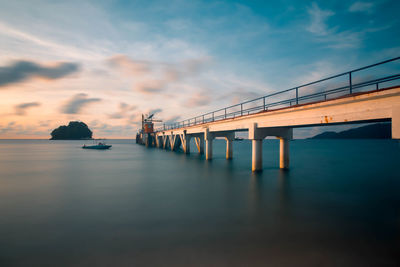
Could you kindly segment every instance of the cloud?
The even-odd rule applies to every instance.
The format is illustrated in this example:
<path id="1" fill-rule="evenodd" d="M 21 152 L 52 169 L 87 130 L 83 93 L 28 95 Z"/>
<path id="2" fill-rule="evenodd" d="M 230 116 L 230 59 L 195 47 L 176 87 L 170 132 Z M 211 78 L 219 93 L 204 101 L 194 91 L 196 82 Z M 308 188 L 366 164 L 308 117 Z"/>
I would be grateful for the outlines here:
<path id="1" fill-rule="evenodd" d="M 110 113 L 108 117 L 111 119 L 120 119 L 124 118 L 129 115 L 129 112 L 135 110 L 137 107 L 134 105 L 129 105 L 123 102 L 121 102 L 119 106 L 119 111 L 111 114 Z"/>
<path id="2" fill-rule="evenodd" d="M 93 103 L 101 101 L 101 99 L 99 98 L 89 98 L 88 99 L 87 94 L 82 93 L 74 95 L 69 101 L 68 99 L 67 103 L 61 108 L 61 112 L 65 114 L 77 114 L 81 112 L 84 107 L 91 103 Z"/>
<path id="3" fill-rule="evenodd" d="M 167 84 L 164 80 L 148 79 L 144 79 L 146 80 L 140 81 L 134 84 L 133 89 L 138 92 L 145 94 L 154 94 L 162 92 L 165 88 Z"/>
<path id="4" fill-rule="evenodd" d="M 144 94 L 159 94 L 164 91 L 170 86 L 182 81 L 187 78 L 199 73 L 210 60 L 208 57 L 194 58 L 187 59 L 177 63 L 169 63 L 153 61 L 136 60 L 124 55 L 115 55 L 107 60 L 108 66 L 121 72 L 131 78 L 133 85 L 132 87 L 134 91 Z"/>
<path id="5" fill-rule="evenodd" d="M 350 30 L 342 31 L 338 31 L 338 27 L 329 28 L 325 20 L 334 15 L 335 13 L 329 10 L 324 10 L 320 9 L 318 5 L 314 2 L 310 8 L 308 8 L 308 12 L 310 16 L 311 24 L 305 29 L 316 36 L 316 41 L 322 43 L 326 44 L 326 48 L 327 47 L 335 49 L 340 49 L 355 48 L 359 47 L 361 42 L 362 36 L 364 32 L 355 32 Z"/>
<path id="6" fill-rule="evenodd" d="M 162 109 L 158 108 L 154 109 L 151 109 L 147 112 L 149 115 L 154 114 L 161 113 L 162 111 Z"/>
<path id="7" fill-rule="evenodd" d="M 266 95 L 259 92 L 253 91 L 249 91 L 242 88 L 237 88 L 237 89 L 227 94 L 222 96 L 221 99 L 231 98 L 231 105 L 235 105 L 239 103 L 257 98 L 262 96 L 264 95 Z"/>
<path id="8" fill-rule="evenodd" d="M 113 125 L 101 122 L 97 120 L 93 120 L 88 124 L 90 128 L 91 129 L 92 129 L 96 137 L 107 136 L 114 136 L 119 137 L 124 136 L 129 137 L 127 136 L 131 136 L 135 135 L 134 128 L 131 124 L 125 125 Z"/>
<path id="9" fill-rule="evenodd" d="M 22 103 L 18 105 L 15 106 L 15 114 L 21 116 L 27 115 L 26 114 L 26 109 L 33 107 L 36 107 L 42 105 L 38 102 L 29 102 L 27 103 Z"/>
<path id="10" fill-rule="evenodd" d="M 185 103 L 184 105 L 187 107 L 196 107 L 208 105 L 211 102 L 211 98 L 207 92 L 202 92 L 204 93 L 196 93 L 189 98 Z"/>
<path id="11" fill-rule="evenodd" d="M 0 134 L 4 134 L 10 132 L 17 131 L 20 127 L 17 126 L 15 121 L 11 121 L 13 122 L 9 122 L 6 126 L 0 125 Z"/>
<path id="12" fill-rule="evenodd" d="M 311 23 L 310 24 L 307 28 L 308 31 L 314 34 L 324 36 L 322 35 L 327 35 L 329 32 L 326 22 L 326 21 L 329 17 L 334 15 L 334 12 L 333 12 L 329 10 L 324 10 L 320 9 L 316 3 L 314 2 L 311 7 L 307 10 L 309 14 L 311 19 Z"/>
<path id="13" fill-rule="evenodd" d="M 374 4 L 369 2 L 355 2 L 349 7 L 349 11 L 352 12 L 359 12 L 368 13 L 372 13 L 373 11 Z"/>
<path id="14" fill-rule="evenodd" d="M 32 78 L 43 78 L 53 80 L 62 78 L 66 76 L 79 70 L 79 64 L 74 63 L 62 62 L 54 63 L 48 66 L 43 66 L 31 61 L 21 60 L 12 62 L 9 66 L 0 67 L 0 87 L 9 85 L 15 83 L 22 82 L 28 80 Z"/>
<path id="15" fill-rule="evenodd" d="M 129 115 L 127 122 L 128 124 L 133 125 L 140 126 L 141 124 L 141 114 L 139 113 L 134 113 L 136 114 Z"/>
<path id="16" fill-rule="evenodd" d="M 125 72 L 126 74 L 131 75 L 140 75 L 148 73 L 151 71 L 150 68 L 151 67 L 149 63 L 145 61 L 136 61 L 129 58 L 128 56 L 124 55 L 115 55 L 107 60 L 108 65 L 112 67 L 114 67 Z"/>
<path id="17" fill-rule="evenodd" d="M 50 127 L 50 126 L 52 122 L 51 120 L 46 120 L 44 121 L 39 121 L 39 127 Z"/>
<path id="18" fill-rule="evenodd" d="M 166 125 L 175 123 L 181 120 L 181 116 L 177 115 L 179 116 L 173 116 L 169 117 L 166 119 L 164 119 L 166 120 L 162 123 Z"/>
<path id="19" fill-rule="evenodd" d="M 63 57 L 70 57 L 80 60 L 94 60 L 103 55 L 98 53 L 97 54 L 98 49 L 93 49 L 93 41 L 89 48 L 83 48 L 71 43 L 71 39 L 77 36 L 72 37 L 71 35 L 66 36 L 67 40 L 61 40 L 58 42 L 53 41 L 55 35 L 64 35 L 67 33 L 61 29 L 62 27 L 54 27 L 55 31 L 50 34 L 46 35 L 41 34 L 41 35 L 30 33 L 30 31 L 23 31 L 10 25 L 15 23 L 8 24 L 3 21 L 0 21 L 0 31 L 1 35 L 5 35 L 8 39 L 14 39 L 18 42 L 13 42 L 13 49 L 28 49 L 26 52 L 30 55 L 37 53 L 41 55 L 46 54 L 51 54 L 54 56 L 58 56 L 62 54 Z M 34 27 L 40 25 L 39 21 L 36 17 L 33 24 L 31 20 L 24 23 Z M 36 4 L 35 6 L 43 15 L 43 6 Z M 23 7 L 22 5 L 18 7 L 18 12 L 22 12 Z M 27 17 L 21 16 L 20 20 L 22 21 Z M 59 21 L 62 21 L 60 14 L 58 15 Z M 71 20 L 71 14 L 68 15 L 68 20 Z M 30 7 L 29 10 L 33 11 Z"/>

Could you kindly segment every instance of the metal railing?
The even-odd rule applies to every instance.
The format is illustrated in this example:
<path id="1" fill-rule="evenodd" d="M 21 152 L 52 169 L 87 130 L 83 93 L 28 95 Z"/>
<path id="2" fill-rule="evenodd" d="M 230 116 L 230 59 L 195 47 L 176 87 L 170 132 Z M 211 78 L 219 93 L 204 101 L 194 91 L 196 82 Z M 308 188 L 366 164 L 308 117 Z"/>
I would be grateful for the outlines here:
<path id="1" fill-rule="evenodd" d="M 350 95 L 359 91 L 358 89 L 373 86 L 374 90 L 379 90 L 381 84 L 393 81 L 400 80 L 400 73 L 384 76 L 366 81 L 356 82 L 354 78 L 354 74 L 364 70 L 368 70 L 381 65 L 400 60 L 400 57 L 390 59 L 332 76 L 312 82 L 281 91 L 260 97 L 216 110 L 188 119 L 170 124 L 165 124 L 161 127 L 157 128 L 156 131 L 161 131 L 185 127 L 232 118 L 248 115 L 269 110 L 272 110 L 301 104 L 305 104 L 317 101 L 327 101 L 329 96 L 339 96 Z M 305 87 L 323 83 L 341 77 L 348 78 L 346 84 L 322 91 L 301 95 L 305 91 Z M 275 98 L 286 94 L 291 94 L 291 97 L 273 101 Z M 251 104 L 251 107 L 244 106 Z M 396 85 L 400 85 L 399 81 Z"/>

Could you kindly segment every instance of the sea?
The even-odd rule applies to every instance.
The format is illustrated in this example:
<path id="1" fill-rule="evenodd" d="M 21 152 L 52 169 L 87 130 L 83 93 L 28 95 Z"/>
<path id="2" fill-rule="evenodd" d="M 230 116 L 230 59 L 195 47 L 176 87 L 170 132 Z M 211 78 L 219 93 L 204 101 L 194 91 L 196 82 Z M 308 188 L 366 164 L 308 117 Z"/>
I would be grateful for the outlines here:
<path id="1" fill-rule="evenodd" d="M 263 172 L 251 173 L 251 141 L 234 141 L 234 159 L 225 160 L 225 140 L 214 140 L 213 160 L 206 161 L 203 154 L 199 156 L 193 143 L 191 155 L 157 148 L 148 148 L 135 144 L 134 140 L 106 140 L 113 148 L 102 151 L 80 149 L 84 141 L 20 140 L 0 140 L 0 266 L 283 266 L 400 266 L 400 142 L 395 140 L 293 140 L 290 144 L 290 170 L 279 170 L 279 140 L 265 139 L 263 145 Z"/>

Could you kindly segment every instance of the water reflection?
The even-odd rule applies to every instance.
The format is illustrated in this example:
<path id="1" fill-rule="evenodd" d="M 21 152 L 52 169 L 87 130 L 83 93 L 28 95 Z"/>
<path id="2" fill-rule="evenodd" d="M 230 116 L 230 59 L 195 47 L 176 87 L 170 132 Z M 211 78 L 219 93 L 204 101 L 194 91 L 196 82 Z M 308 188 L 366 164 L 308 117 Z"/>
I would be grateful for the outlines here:
<path id="1" fill-rule="evenodd" d="M 257 221 L 257 218 L 262 214 L 263 204 L 263 177 L 262 173 L 258 172 L 252 172 L 249 176 L 248 200 L 248 208 L 249 218 L 253 221 Z"/>
<path id="2" fill-rule="evenodd" d="M 278 201 L 278 214 L 279 220 L 281 225 L 285 226 L 289 224 L 290 223 L 291 211 L 292 204 L 291 197 L 290 175 L 290 171 L 288 170 L 281 170 L 283 169 L 279 170 L 278 181 L 279 200 Z"/>
<path id="3" fill-rule="evenodd" d="M 365 140 L 356 142 L 310 141 L 297 141 L 293 144 L 291 169 L 285 172 L 277 167 L 278 146 L 271 141 L 266 144 L 263 173 L 251 173 L 251 145 L 245 141 L 235 143 L 235 153 L 232 162 L 225 159 L 225 142 L 215 141 L 214 159 L 210 161 L 194 152 L 190 155 L 158 149 L 150 149 L 129 143 L 113 144 L 113 149 L 104 153 L 87 153 L 80 148 L 81 142 L 58 142 L 42 141 L 35 145 L 16 142 L 10 144 L 0 139 L 0 213 L 2 217 L 0 224 L 0 261 L 7 261 L 2 265 L 27 266 L 56 265 L 60 262 L 72 261 L 70 265 L 97 265 L 101 256 L 104 265 L 155 266 L 163 265 L 176 266 L 210 265 L 221 266 L 282 266 L 283 259 L 288 267 L 317 258 L 308 265 L 323 265 L 320 255 L 326 257 L 328 265 L 334 260 L 354 265 L 368 265 L 370 261 L 392 264 L 398 245 L 398 214 L 400 181 L 398 177 L 399 148 L 393 141 L 377 141 Z M 71 252 L 75 250 L 75 258 L 71 259 Z M 318 164 L 310 164 L 318 160 Z"/>

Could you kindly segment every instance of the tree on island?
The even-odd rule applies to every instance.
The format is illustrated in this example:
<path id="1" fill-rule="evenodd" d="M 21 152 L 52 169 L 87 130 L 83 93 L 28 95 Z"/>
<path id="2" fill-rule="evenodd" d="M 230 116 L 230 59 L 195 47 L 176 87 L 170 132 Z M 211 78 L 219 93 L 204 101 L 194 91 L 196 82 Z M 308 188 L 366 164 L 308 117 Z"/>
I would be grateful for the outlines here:
<path id="1" fill-rule="evenodd" d="M 70 122 L 69 122 L 68 126 L 63 125 L 55 129 L 51 132 L 51 136 L 52 136 L 50 140 L 73 140 L 88 139 L 92 139 L 92 132 L 85 123 L 77 121 L 72 121 Z"/>

